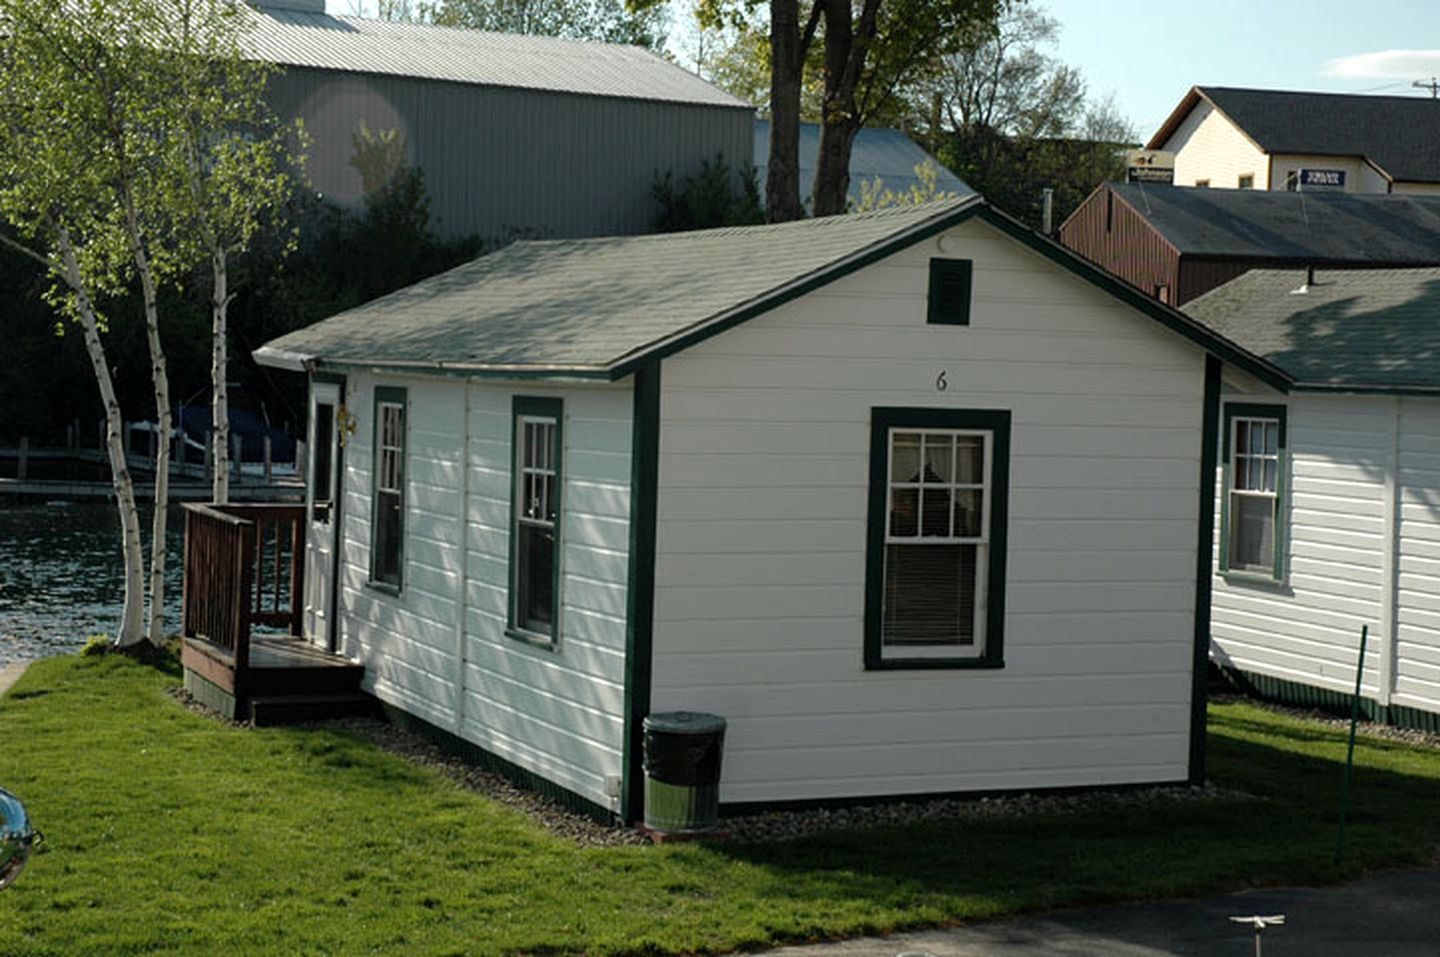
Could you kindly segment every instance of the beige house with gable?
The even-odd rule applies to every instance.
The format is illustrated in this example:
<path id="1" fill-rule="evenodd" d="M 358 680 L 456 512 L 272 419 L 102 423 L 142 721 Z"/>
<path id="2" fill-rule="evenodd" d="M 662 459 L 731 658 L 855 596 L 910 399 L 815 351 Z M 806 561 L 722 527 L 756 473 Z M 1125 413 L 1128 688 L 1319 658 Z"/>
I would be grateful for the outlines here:
<path id="1" fill-rule="evenodd" d="M 1145 148 L 1175 152 L 1175 186 L 1366 193 L 1407 193 L 1440 192 L 1440 104 L 1430 98 L 1297 92 L 1196 86 L 1189 91 Z"/>

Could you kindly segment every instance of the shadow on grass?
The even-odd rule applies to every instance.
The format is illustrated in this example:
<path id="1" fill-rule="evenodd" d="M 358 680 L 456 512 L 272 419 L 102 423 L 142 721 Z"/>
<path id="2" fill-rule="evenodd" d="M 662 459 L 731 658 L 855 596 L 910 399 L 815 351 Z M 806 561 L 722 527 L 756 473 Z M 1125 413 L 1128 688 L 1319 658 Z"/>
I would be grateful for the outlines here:
<path id="1" fill-rule="evenodd" d="M 1343 765 L 1344 735 L 1301 729 L 1284 737 L 1304 747 L 1320 742 L 1339 755 L 1299 753 L 1288 747 L 1231 737 L 1231 730 L 1276 737 L 1276 725 L 1243 719 L 1223 722 L 1224 732 L 1210 735 L 1214 783 L 1254 796 L 1200 801 L 1109 802 L 1087 811 L 854 832 L 836 832 L 785 845 L 715 845 L 716 853 L 765 869 L 774 879 L 769 892 L 799 904 L 820 894 L 915 908 L 915 924 L 1073 905 L 1178 896 L 1280 883 L 1327 883 L 1355 876 L 1366 868 L 1429 861 L 1440 835 L 1440 817 L 1433 812 L 1440 798 L 1440 755 L 1420 755 L 1420 767 L 1411 772 L 1368 766 L 1357 766 L 1345 857 L 1338 866 L 1333 860 Z"/>

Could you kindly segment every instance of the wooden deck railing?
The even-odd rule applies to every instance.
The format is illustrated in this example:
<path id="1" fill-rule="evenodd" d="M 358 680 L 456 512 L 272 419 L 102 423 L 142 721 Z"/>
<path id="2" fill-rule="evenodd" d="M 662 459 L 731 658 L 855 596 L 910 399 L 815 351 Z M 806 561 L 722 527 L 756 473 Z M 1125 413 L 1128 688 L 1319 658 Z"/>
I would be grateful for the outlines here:
<path id="1" fill-rule="evenodd" d="M 233 657 L 236 672 L 248 667 L 250 638 L 255 625 L 283 629 L 292 636 L 302 634 L 305 507 L 301 505 L 202 505 L 187 503 L 184 563 L 183 636 L 202 639 Z"/>

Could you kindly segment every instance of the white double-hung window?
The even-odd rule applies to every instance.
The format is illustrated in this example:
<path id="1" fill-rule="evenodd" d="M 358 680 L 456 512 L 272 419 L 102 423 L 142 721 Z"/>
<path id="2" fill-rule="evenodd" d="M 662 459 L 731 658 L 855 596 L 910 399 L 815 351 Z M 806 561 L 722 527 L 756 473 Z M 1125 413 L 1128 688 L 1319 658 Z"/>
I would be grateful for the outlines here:
<path id="1" fill-rule="evenodd" d="M 1230 404 L 1225 407 L 1224 457 L 1225 473 L 1221 529 L 1222 533 L 1221 554 L 1222 571 L 1280 580 L 1283 572 L 1283 560 L 1286 423 L 1284 406 Z"/>
<path id="2" fill-rule="evenodd" d="M 556 642 L 559 611 L 561 493 L 562 489 L 562 435 L 563 407 L 560 399 L 516 396 L 513 405 L 513 430 L 514 434 L 511 569 L 510 632 L 517 637 L 549 644 Z"/>
<path id="3" fill-rule="evenodd" d="M 866 663 L 868 667 L 997 667 L 1001 665 L 1006 498 L 1008 467 L 1009 413 L 994 410 L 874 409 L 872 419 L 870 537 L 867 574 Z"/>

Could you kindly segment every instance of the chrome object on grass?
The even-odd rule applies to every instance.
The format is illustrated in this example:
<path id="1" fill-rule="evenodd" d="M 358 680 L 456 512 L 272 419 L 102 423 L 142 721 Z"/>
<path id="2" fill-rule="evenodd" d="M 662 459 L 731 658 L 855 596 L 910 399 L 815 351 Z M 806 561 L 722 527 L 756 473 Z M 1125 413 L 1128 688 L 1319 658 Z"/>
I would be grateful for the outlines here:
<path id="1" fill-rule="evenodd" d="M 43 840 L 43 836 L 33 828 L 23 804 L 12 794 L 0 787 L 0 891 L 12 883 L 24 867 L 34 846 Z"/>

